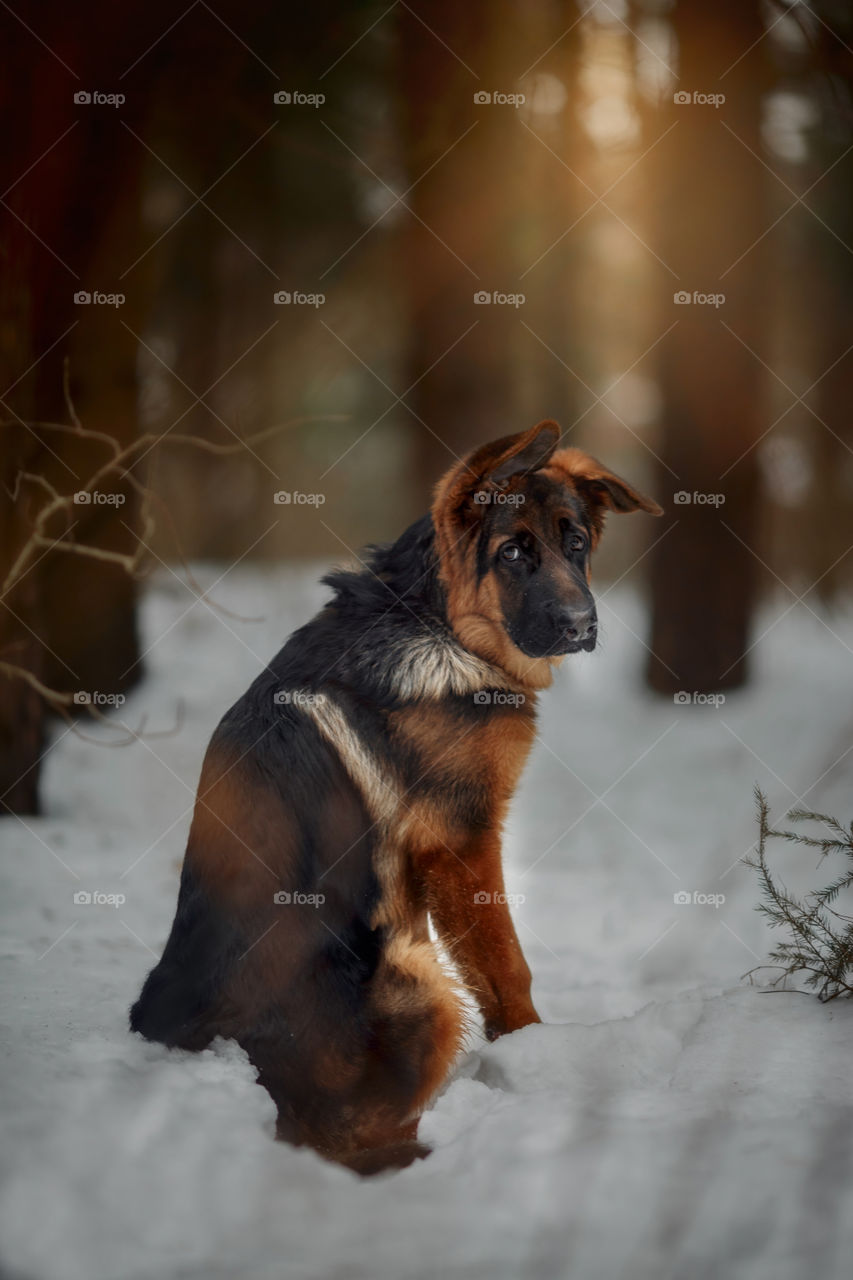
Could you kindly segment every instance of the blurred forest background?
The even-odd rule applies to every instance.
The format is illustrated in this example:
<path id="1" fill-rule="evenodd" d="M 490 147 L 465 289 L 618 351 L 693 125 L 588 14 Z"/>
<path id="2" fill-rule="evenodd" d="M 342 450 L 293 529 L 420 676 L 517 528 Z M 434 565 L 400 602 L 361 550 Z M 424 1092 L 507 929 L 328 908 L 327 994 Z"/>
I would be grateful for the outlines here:
<path id="1" fill-rule="evenodd" d="M 731 688 L 747 680 L 754 609 L 768 592 L 828 618 L 850 595 L 853 538 L 853 7 L 846 1 L 674 0 L 510 0 L 278 3 L 162 0 L 15 5 L 0 8 L 5 67 L 0 89 L 6 123 L 0 185 L 0 407 L 3 473 L 0 638 L 0 796 L 18 814 L 37 809 L 40 760 L 52 714 L 80 712 L 80 691 L 121 692 L 141 677 L 135 608 L 144 575 L 161 562 L 348 559 L 365 541 L 391 539 L 424 510 L 438 474 L 472 445 L 554 416 L 576 443 L 654 494 L 666 509 L 664 521 L 614 521 L 595 573 L 601 583 L 629 574 L 649 592 L 648 683 L 658 692 Z"/>

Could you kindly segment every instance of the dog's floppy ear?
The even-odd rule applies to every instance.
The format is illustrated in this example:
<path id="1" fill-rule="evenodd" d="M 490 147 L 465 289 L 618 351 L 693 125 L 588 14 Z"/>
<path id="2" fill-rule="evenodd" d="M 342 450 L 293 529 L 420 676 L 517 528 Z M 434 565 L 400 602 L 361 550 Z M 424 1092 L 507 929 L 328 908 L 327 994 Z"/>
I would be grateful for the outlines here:
<path id="1" fill-rule="evenodd" d="M 527 431 L 504 437 L 477 448 L 442 478 L 437 486 L 432 511 L 435 527 L 444 526 L 448 521 L 482 513 L 482 507 L 476 500 L 477 492 L 489 486 L 504 487 L 515 477 L 533 472 L 547 465 L 557 446 L 560 433 L 558 424 L 546 419 Z"/>
<path id="2" fill-rule="evenodd" d="M 557 451 L 552 458 L 552 465 L 564 473 L 587 504 L 596 536 L 600 535 L 607 510 L 619 513 L 628 513 L 639 510 L 658 516 L 663 515 L 663 509 L 652 499 L 642 494 L 626 481 L 607 469 L 597 460 L 578 448 L 568 448 Z"/>
<path id="3" fill-rule="evenodd" d="M 561 432 L 555 421 L 544 420 L 528 431 L 504 438 L 486 446 L 471 458 L 472 469 L 476 471 L 476 461 L 480 453 L 484 454 L 483 478 L 499 485 L 504 484 L 516 475 L 529 474 L 546 466 L 556 449 Z"/>

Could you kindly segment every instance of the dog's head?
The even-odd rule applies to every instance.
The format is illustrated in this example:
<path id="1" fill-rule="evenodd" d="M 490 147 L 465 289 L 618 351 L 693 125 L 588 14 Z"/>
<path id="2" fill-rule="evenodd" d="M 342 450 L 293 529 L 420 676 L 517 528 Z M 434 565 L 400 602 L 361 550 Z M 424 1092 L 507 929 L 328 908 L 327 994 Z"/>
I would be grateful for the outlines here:
<path id="1" fill-rule="evenodd" d="M 432 511 L 441 578 L 446 591 L 448 619 L 461 644 L 530 688 L 542 688 L 551 682 L 551 663 L 565 654 L 595 648 L 597 629 L 596 605 L 589 588 L 591 553 L 600 539 L 607 511 L 622 513 L 640 510 L 660 516 L 662 508 L 578 448 L 557 448 L 560 432 L 555 422 L 545 421 L 530 430 L 482 446 L 449 471 L 438 484 Z"/>

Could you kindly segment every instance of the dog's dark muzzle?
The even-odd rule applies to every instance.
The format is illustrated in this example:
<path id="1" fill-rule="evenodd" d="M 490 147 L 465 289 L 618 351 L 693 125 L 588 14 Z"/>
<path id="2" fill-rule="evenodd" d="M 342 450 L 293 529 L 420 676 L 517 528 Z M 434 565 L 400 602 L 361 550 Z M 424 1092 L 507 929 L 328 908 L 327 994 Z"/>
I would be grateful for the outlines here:
<path id="1" fill-rule="evenodd" d="M 570 611 L 564 613 L 561 620 L 562 624 L 562 634 L 564 647 L 557 652 L 571 653 L 583 650 L 589 652 L 595 648 L 597 637 L 597 616 L 595 608 L 590 608 L 581 612 Z"/>
<path id="2" fill-rule="evenodd" d="M 554 657 L 581 651 L 591 651 L 595 648 L 597 637 L 597 616 L 594 603 L 577 608 L 568 608 L 557 604 L 545 608 L 539 616 L 528 621 L 528 625 L 519 629 L 513 640 L 523 652 L 532 657 Z"/>

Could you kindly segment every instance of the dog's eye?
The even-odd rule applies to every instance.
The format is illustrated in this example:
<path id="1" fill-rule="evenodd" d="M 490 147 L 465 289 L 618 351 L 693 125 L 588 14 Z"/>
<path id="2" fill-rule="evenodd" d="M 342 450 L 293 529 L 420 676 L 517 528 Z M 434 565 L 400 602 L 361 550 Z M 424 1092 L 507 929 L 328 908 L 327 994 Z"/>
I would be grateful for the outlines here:
<path id="1" fill-rule="evenodd" d="M 586 540 L 584 536 L 578 533 L 575 533 L 568 538 L 568 549 L 573 552 L 578 553 L 584 550 L 586 545 Z"/>
<path id="2" fill-rule="evenodd" d="M 518 545 L 512 542 L 508 542 L 503 545 L 500 550 L 500 557 L 507 562 L 517 562 L 521 556 L 521 551 Z"/>

